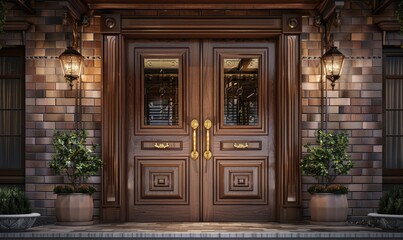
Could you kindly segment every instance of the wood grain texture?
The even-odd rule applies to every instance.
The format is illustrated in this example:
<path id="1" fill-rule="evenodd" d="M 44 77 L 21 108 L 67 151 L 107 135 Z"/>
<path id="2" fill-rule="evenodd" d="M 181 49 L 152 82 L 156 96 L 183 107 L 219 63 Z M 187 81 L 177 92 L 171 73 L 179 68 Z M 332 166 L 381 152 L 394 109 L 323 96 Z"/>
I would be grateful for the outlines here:
<path id="1" fill-rule="evenodd" d="M 300 207 L 301 201 L 300 197 L 301 193 L 301 178 L 299 166 L 300 152 L 300 114 L 299 87 L 300 71 L 299 54 L 300 39 L 298 35 L 287 35 L 283 37 L 284 51 L 282 68 L 284 79 L 278 85 L 278 112 L 277 116 L 278 128 L 278 142 L 277 149 L 278 161 L 279 185 L 278 200 L 281 204 L 279 210 L 280 221 L 288 221 L 289 218 L 293 219 L 297 219 L 301 217 Z"/>

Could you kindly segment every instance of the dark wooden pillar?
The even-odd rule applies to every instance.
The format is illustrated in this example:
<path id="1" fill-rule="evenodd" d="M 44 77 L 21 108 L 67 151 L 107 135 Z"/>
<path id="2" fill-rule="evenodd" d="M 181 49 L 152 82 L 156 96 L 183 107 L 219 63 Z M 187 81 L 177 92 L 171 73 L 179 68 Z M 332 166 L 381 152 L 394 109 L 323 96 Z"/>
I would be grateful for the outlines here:
<path id="1" fill-rule="evenodd" d="M 120 40 L 118 32 L 120 31 L 119 16 L 107 16 L 102 18 L 102 29 L 104 33 L 103 38 L 103 62 L 102 117 L 102 156 L 104 163 L 102 175 L 102 200 L 101 219 L 106 222 L 111 221 L 125 221 L 124 208 L 124 187 L 122 183 L 124 174 L 122 171 L 124 162 L 124 145 L 122 130 L 124 122 L 123 106 L 125 93 L 123 93 L 122 80 L 119 73 L 121 65 L 120 48 L 119 44 Z"/>
<path id="2" fill-rule="evenodd" d="M 277 142 L 278 180 L 279 191 L 277 196 L 279 209 L 279 221 L 282 222 L 301 219 L 302 214 L 301 205 L 301 179 L 299 166 L 301 143 L 300 138 L 300 55 L 300 46 L 301 18 L 292 16 L 285 15 L 283 18 L 283 33 L 280 38 L 281 53 L 280 80 L 277 85 L 278 89 Z"/>

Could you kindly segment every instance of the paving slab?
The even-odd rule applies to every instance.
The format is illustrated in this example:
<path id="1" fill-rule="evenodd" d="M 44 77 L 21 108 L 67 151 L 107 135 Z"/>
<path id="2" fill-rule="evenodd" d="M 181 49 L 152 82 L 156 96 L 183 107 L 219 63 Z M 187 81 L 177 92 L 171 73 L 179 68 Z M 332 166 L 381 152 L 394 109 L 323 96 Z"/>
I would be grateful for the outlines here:
<path id="1" fill-rule="evenodd" d="M 206 239 L 210 240 L 219 239 L 279 239 L 283 240 L 292 239 L 325 239 L 329 240 L 344 239 L 358 239 L 362 240 L 389 239 L 403 239 L 403 232 L 387 232 L 375 227 L 369 227 L 357 225 L 331 226 L 314 225 L 306 223 L 295 223 L 291 224 L 275 223 L 211 223 L 193 223 L 126 223 L 96 224 L 89 226 L 72 226 L 46 225 L 35 227 L 23 232 L 10 232 L 0 233 L 0 239 L 90 239 L 158 239 Z"/>

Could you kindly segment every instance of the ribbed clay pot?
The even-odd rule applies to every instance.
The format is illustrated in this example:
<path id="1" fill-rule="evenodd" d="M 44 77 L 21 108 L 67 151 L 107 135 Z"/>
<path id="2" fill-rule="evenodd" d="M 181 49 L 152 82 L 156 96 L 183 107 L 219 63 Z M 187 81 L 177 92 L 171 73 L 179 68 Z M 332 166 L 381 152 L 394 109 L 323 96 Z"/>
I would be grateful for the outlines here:
<path id="1" fill-rule="evenodd" d="M 348 207 L 347 194 L 318 193 L 316 193 L 311 195 L 310 205 L 311 223 L 315 224 L 326 225 L 345 225 L 347 220 L 348 211 Z"/>
<path id="2" fill-rule="evenodd" d="M 71 194 L 58 194 L 56 201 L 56 214 L 57 224 L 62 225 L 71 225 L 75 226 L 84 225 L 89 225 L 93 224 L 92 217 L 93 219 L 93 200 L 92 196 L 88 194 L 78 193 L 73 193 Z"/>

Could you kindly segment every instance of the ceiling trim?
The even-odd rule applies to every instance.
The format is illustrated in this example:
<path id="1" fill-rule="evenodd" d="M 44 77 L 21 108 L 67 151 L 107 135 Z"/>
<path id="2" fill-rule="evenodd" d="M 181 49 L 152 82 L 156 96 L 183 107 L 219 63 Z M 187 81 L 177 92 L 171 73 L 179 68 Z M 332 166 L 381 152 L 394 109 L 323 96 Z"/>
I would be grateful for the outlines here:
<path id="1" fill-rule="evenodd" d="M 116 3 L 112 2 L 110 3 L 88 3 L 88 7 L 92 10 L 117 10 L 140 9 L 152 9 L 157 10 L 164 9 L 168 10 L 173 9 L 207 9 L 205 10 L 214 9 L 220 10 L 233 9 L 245 9 L 252 10 L 273 9 L 279 10 L 281 9 L 288 10 L 292 9 L 297 10 L 312 10 L 316 8 L 318 4 L 316 3 L 299 3 L 277 4 L 258 4 L 260 3 L 252 4 L 247 3 L 243 4 L 233 4 L 229 3 L 217 4 L 190 4 L 186 3 L 180 4 L 149 4 L 127 3 Z"/>
<path id="2" fill-rule="evenodd" d="M 79 20 L 81 19 L 82 15 L 84 15 L 88 10 L 88 6 L 85 0 L 68 0 L 64 1 L 60 1 L 59 4 L 60 5 L 66 8 L 71 14 L 74 19 Z"/>

